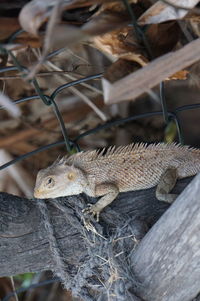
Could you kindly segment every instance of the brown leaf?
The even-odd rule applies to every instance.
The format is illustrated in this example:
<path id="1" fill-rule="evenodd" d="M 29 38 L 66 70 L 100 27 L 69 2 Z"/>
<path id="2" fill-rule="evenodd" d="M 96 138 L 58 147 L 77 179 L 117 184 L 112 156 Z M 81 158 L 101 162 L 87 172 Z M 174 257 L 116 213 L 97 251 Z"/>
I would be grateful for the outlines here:
<path id="1" fill-rule="evenodd" d="M 113 83 L 118 80 L 119 80 L 127 75 L 131 74 L 131 73 L 136 71 L 142 67 L 138 64 L 134 62 L 131 62 L 127 60 L 123 59 L 118 59 L 117 61 L 112 64 L 111 65 L 106 71 L 103 77 L 111 83 Z"/>
<path id="2" fill-rule="evenodd" d="M 95 36 L 104 34 L 114 29 L 122 28 L 130 22 L 130 17 L 123 3 L 117 0 L 113 1 L 98 0 L 94 1 L 76 0 L 66 0 L 61 2 L 59 8 L 60 12 L 69 9 L 86 6 L 96 3 L 103 3 L 95 15 L 93 15 L 89 22 L 85 23 L 82 27 L 69 27 L 68 23 L 59 21 L 54 23 L 53 34 L 51 31 L 51 45 L 59 44 L 55 47 L 63 47 L 59 45 L 65 46 L 72 43 L 78 42 L 88 36 Z M 56 4 L 59 2 L 55 0 L 48 1 L 34 0 L 29 3 L 21 10 L 19 18 L 21 25 L 26 31 L 35 35 L 40 35 L 39 30 L 44 27 L 44 23 L 48 21 L 47 31 L 51 22 L 53 13 L 55 12 Z M 138 5 L 134 6 L 136 15 L 141 14 L 141 9 Z M 130 0 L 130 2 L 135 4 L 138 0 Z M 126 45 L 127 53 L 132 51 Z M 45 41 L 48 35 L 46 31 Z"/>
<path id="3" fill-rule="evenodd" d="M 153 24 L 149 26 L 146 32 L 146 36 L 154 57 L 157 57 L 166 53 L 174 49 L 179 39 L 180 33 L 180 28 L 176 21 L 170 21 L 172 22 L 168 22 L 159 24 Z"/>
<path id="4" fill-rule="evenodd" d="M 138 43 L 138 42 L 133 33 L 133 32 L 132 28 L 128 27 L 124 27 L 123 29 L 119 29 L 105 34 L 100 36 L 94 37 L 93 40 L 95 47 L 106 54 L 113 56 L 111 57 L 119 58 L 128 59 L 126 60 L 134 61 L 138 63 L 142 66 L 146 65 L 148 61 L 146 57 L 145 58 L 145 53 L 142 47 Z"/>
<path id="5" fill-rule="evenodd" d="M 49 18 L 51 15 L 53 9 L 57 3 L 57 0 L 33 0 L 23 7 L 19 15 L 19 21 L 21 25 L 24 30 L 35 35 L 37 35 L 40 28 Z M 73 0 L 69 1 L 68 0 L 64 0 L 61 5 L 61 11 L 68 9 L 90 5 L 92 1 L 77 0 Z"/>
<path id="6" fill-rule="evenodd" d="M 52 11 L 54 7 L 57 3 L 57 0 L 32 0 L 21 9 L 19 16 L 19 21 L 21 25 L 22 28 L 26 31 L 35 35 L 38 35 L 39 30 L 45 22 L 47 22 L 51 15 Z M 85 7 L 93 6 L 95 4 L 107 2 L 113 2 L 118 0 L 110 0 L 112 1 L 106 0 L 63 0 L 61 6 L 61 11 L 78 8 Z M 132 0 L 131 2 L 136 2 Z"/>
<path id="7" fill-rule="evenodd" d="M 151 62 L 146 66 L 135 72 L 112 84 L 107 80 L 103 78 L 104 101 L 108 104 L 120 102 L 126 100 L 132 100 L 139 96 L 169 77 L 178 71 L 191 65 L 200 59 L 200 54 L 199 50 L 200 44 L 200 38 L 198 38 L 177 51 L 169 53 Z"/>

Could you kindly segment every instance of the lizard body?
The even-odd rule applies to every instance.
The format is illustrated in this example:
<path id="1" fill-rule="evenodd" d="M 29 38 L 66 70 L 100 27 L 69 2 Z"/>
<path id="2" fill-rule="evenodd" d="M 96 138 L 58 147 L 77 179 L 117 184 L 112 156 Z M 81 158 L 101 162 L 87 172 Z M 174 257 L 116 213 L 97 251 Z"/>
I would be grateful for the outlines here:
<path id="1" fill-rule="evenodd" d="M 53 198 L 62 196 L 75 195 L 83 192 L 90 196 L 95 197 L 102 196 L 96 204 L 90 206 L 86 211 L 97 215 L 97 219 L 102 209 L 113 201 L 117 196 L 119 192 L 124 192 L 134 190 L 147 189 L 157 185 L 156 196 L 159 200 L 172 202 L 177 196 L 169 193 L 174 186 L 177 179 L 188 177 L 200 172 L 200 150 L 186 146 L 182 146 L 174 143 L 170 144 L 161 143 L 148 145 L 141 143 L 116 148 L 111 146 L 104 155 L 105 150 L 101 151 L 93 151 L 81 152 L 68 157 L 64 157 L 60 160 L 55 161 L 52 165 L 38 173 L 34 192 L 34 196 L 38 198 Z"/>

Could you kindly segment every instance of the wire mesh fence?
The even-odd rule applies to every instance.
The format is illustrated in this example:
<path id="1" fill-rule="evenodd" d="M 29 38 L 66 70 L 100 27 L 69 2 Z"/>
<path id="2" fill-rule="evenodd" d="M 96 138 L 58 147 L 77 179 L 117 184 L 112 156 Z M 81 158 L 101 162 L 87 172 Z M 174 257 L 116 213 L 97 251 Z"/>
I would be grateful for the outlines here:
<path id="1" fill-rule="evenodd" d="M 99 131 L 110 128 L 113 126 L 118 126 L 131 121 L 160 115 L 163 116 L 166 126 L 172 121 L 174 121 L 176 125 L 178 135 L 178 139 L 181 144 L 185 143 L 184 142 L 184 137 L 182 129 L 181 122 L 179 115 L 180 112 L 190 110 L 194 110 L 200 108 L 200 104 L 194 104 L 186 105 L 178 107 L 173 111 L 168 111 L 165 96 L 164 84 L 163 81 L 160 85 L 160 100 L 162 108 L 162 111 L 151 112 L 128 117 L 106 123 L 97 127 L 84 132 L 76 137 L 72 139 L 69 138 L 67 133 L 63 119 L 58 106 L 55 100 L 57 95 L 64 89 L 86 82 L 93 79 L 100 79 L 104 74 L 94 74 L 81 79 L 73 81 L 64 85 L 59 86 L 51 95 L 47 95 L 43 94 L 35 78 L 33 81 L 33 84 L 37 93 L 37 95 L 26 97 L 13 101 L 14 104 L 19 104 L 23 102 L 27 102 L 31 100 L 41 99 L 44 105 L 52 106 L 59 123 L 64 139 L 41 147 L 31 152 L 25 154 L 0 166 L 0 170 L 1 170 L 13 164 L 31 156 L 35 154 L 53 147 L 65 144 L 68 152 L 70 152 L 73 147 L 77 150 L 80 150 L 78 143 L 80 139 L 84 137 L 89 135 L 94 134 Z M 0 72 L 2 72 L 14 70 L 18 70 L 18 67 L 12 66 L 13 67 L 0 68 Z M 20 70 L 22 67 L 20 65 Z M 3 109 L 2 106 L 0 109 Z"/>
<path id="2" fill-rule="evenodd" d="M 200 103 L 186 105 L 177 107 L 174 111 L 168 111 L 165 95 L 165 86 L 164 82 L 160 82 L 160 90 L 159 97 L 162 110 L 140 114 L 119 119 L 114 121 L 110 121 L 96 127 L 88 130 L 80 134 L 72 139 L 67 132 L 65 123 L 56 100 L 57 96 L 65 89 L 74 86 L 82 84 L 92 80 L 100 80 L 103 76 L 102 72 L 84 77 L 80 79 L 72 81 L 57 87 L 50 95 L 44 94 L 36 78 L 29 80 L 30 84 L 34 87 L 36 94 L 31 96 L 23 97 L 12 102 L 16 105 L 34 100 L 40 100 L 43 105 L 50 106 L 54 112 L 59 124 L 63 137 L 63 139 L 40 147 L 30 152 L 24 154 L 0 166 L 0 170 L 2 170 L 9 166 L 34 155 L 38 153 L 57 146 L 64 145 L 69 153 L 73 150 L 80 151 L 79 141 L 83 138 L 114 126 L 118 126 L 133 121 L 156 116 L 163 116 L 163 119 L 166 126 L 171 122 L 175 123 L 177 131 L 179 143 L 184 144 L 184 135 L 182 127 L 181 119 L 179 115 L 181 112 L 186 111 L 200 109 Z M 20 63 L 14 53 L 6 48 L 2 45 L 0 48 L 1 53 L 8 55 L 11 57 L 13 64 L 12 66 L 0 68 L 0 73 L 13 71 L 17 71 L 21 74 L 22 80 L 28 74 L 29 70 Z M 136 19 L 128 1 L 122 0 L 127 9 L 132 19 L 132 24 L 137 38 L 142 42 L 148 53 L 149 57 L 153 58 L 153 54 L 149 44 L 145 37 L 144 31 L 137 24 Z M 6 44 L 11 43 L 24 31 L 20 29 L 19 31 L 15 32 L 7 39 Z M 59 277 L 52 280 L 42 282 L 36 285 L 32 285 L 31 289 L 54 281 L 58 281 Z M 57 55 L 65 49 L 59 49 L 47 55 L 47 59 Z M 14 294 L 10 294 L 4 298 L 3 301 L 9 300 Z M 19 293 L 23 291 L 23 288 L 16 291 Z M 1 110 L 5 108 L 0 107 Z"/>
<path id="3" fill-rule="evenodd" d="M 92 75 L 67 83 L 56 88 L 51 95 L 45 95 L 40 87 L 36 78 L 29 81 L 33 86 L 37 94 L 32 96 L 21 98 L 13 101 L 14 104 L 18 104 L 34 100 L 39 99 L 47 106 L 51 106 L 58 120 L 63 137 L 63 140 L 43 146 L 10 161 L 0 166 L 0 170 L 1 170 L 11 165 L 35 154 L 53 147 L 65 144 L 67 151 L 70 152 L 74 147 L 77 151 L 81 150 L 78 143 L 81 138 L 95 133 L 104 129 L 107 129 L 113 126 L 117 126 L 131 121 L 154 116 L 162 115 L 166 126 L 173 120 L 177 128 L 178 140 L 182 145 L 184 142 L 183 132 L 179 115 L 180 112 L 200 108 L 200 104 L 192 104 L 179 107 L 172 111 L 168 111 L 165 96 L 165 91 L 164 82 L 160 82 L 160 103 L 163 111 L 151 112 L 120 119 L 110 122 L 108 122 L 95 128 L 91 129 L 72 139 L 68 136 L 65 125 L 56 100 L 57 95 L 62 91 L 70 87 L 85 83 L 90 80 L 100 79 L 103 75 L 102 73 Z M 145 36 L 144 30 L 137 24 L 135 16 L 130 4 L 127 0 L 122 0 L 132 20 L 133 29 L 136 35 L 137 39 L 141 41 L 145 47 L 150 58 L 154 57 L 150 46 Z M 0 68 L 0 73 L 11 71 L 19 71 L 21 75 L 22 79 L 30 72 L 26 67 L 22 66 L 12 51 L 7 49 L 0 45 L 0 49 L 1 53 L 7 53 L 12 58 L 13 66 Z M 20 29 L 9 37 L 6 42 L 8 44 L 13 42 L 24 30 Z M 64 50 L 64 48 L 54 51 L 47 55 L 46 59 L 50 58 L 57 55 Z M 1 106 L 0 109 L 4 109 Z"/>

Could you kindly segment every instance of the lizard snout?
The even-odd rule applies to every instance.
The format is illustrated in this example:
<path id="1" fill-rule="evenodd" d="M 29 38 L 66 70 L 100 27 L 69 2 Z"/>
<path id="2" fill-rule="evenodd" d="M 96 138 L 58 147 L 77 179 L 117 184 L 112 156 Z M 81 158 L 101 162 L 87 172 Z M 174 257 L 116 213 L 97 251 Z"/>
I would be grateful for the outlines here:
<path id="1" fill-rule="evenodd" d="M 40 193 L 39 189 L 34 189 L 34 197 L 36 198 L 40 198 L 41 197 L 41 193 Z"/>

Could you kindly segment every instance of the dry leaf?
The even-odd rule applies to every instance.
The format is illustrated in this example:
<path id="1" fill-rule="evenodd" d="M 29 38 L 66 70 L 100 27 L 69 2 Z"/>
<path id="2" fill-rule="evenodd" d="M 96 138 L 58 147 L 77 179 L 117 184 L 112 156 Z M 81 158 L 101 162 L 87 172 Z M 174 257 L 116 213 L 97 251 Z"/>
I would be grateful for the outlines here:
<path id="1" fill-rule="evenodd" d="M 178 71 L 191 65 L 200 59 L 200 54 L 199 50 L 200 44 L 200 38 L 193 41 L 182 48 L 174 52 L 169 53 L 158 58 L 151 62 L 146 66 L 135 72 L 127 76 L 122 79 L 117 81 L 112 85 L 108 80 L 104 79 L 102 81 L 104 93 L 104 99 L 107 104 L 117 103 L 126 100 L 132 100 L 144 93 L 150 91 L 148 90 L 152 88 Z"/>
<path id="2" fill-rule="evenodd" d="M 94 36 L 97 35 L 101 35 L 106 33 L 115 29 L 124 27 L 128 22 L 127 14 L 126 13 L 112 12 L 107 10 L 102 12 L 94 17 L 82 27 L 83 31 L 89 34 Z"/>
<path id="3" fill-rule="evenodd" d="M 155 24 L 149 25 L 146 31 L 146 37 L 150 46 L 151 50 L 153 54 L 154 58 L 173 50 L 177 44 L 179 40 L 180 34 L 180 28 L 176 21 L 172 21 L 167 23 Z"/>
<path id="4" fill-rule="evenodd" d="M 24 194 L 24 195 L 28 197 L 32 197 L 33 193 L 32 189 L 33 185 L 33 180 L 31 176 L 19 165 L 11 165 L 13 166 L 9 166 L 6 171 L 13 179 L 20 189 Z M 13 159 L 10 154 L 6 151 L 2 149 L 0 149 L 0 165 L 4 164 L 9 161 Z"/>
<path id="5" fill-rule="evenodd" d="M 138 64 L 139 63 L 129 61 L 124 59 L 119 59 L 115 62 L 109 67 L 108 68 L 104 74 L 104 78 L 110 82 L 111 83 L 113 83 L 118 80 L 126 76 L 131 73 L 136 71 L 142 67 Z"/>
<path id="6" fill-rule="evenodd" d="M 153 5 L 139 18 L 138 22 L 140 25 L 151 24 L 155 24 L 171 20 L 175 20 L 183 18 L 188 12 L 188 10 L 173 7 L 177 5 L 178 7 L 180 6 L 185 7 L 189 9 L 195 7 L 196 4 L 198 4 L 199 0 L 169 0 L 168 2 L 172 3 L 172 5 L 167 4 L 161 1 L 157 2 Z"/>
<path id="7" fill-rule="evenodd" d="M 42 26 L 45 22 L 47 22 L 51 15 L 52 11 L 54 7 L 57 3 L 57 0 L 32 0 L 21 9 L 19 16 L 19 21 L 21 25 L 22 28 L 26 31 L 35 35 L 38 35 L 38 31 Z M 113 2 L 113 0 L 67 0 L 63 0 L 61 6 L 61 11 L 78 8 L 85 7 L 93 6 L 95 4 L 107 2 Z M 135 2 L 136 1 L 132 0 L 131 2 Z"/>
<path id="8" fill-rule="evenodd" d="M 134 37 L 132 28 L 128 27 L 122 28 L 130 22 L 130 17 L 123 3 L 116 1 L 107 2 L 100 6 L 99 10 L 91 17 L 89 22 L 85 23 L 82 27 L 72 26 L 68 24 L 59 22 L 51 28 L 51 34 L 48 36 L 48 29 L 56 4 L 55 0 L 51 0 L 50 2 L 38 0 L 33 0 L 23 8 L 20 14 L 20 21 L 23 28 L 29 32 L 37 34 L 43 23 L 49 19 L 46 36 L 52 37 L 49 39 L 51 46 L 56 46 L 56 48 L 68 46 L 86 39 L 90 36 L 97 36 L 93 41 L 96 47 L 100 50 L 110 54 L 115 57 L 137 62 L 143 66 L 149 61 L 145 58 L 145 51 L 142 51 L 142 47 L 138 43 L 136 38 Z M 79 6 L 105 2 L 105 0 L 87 1 L 73 0 L 69 1 L 65 0 L 60 5 L 60 11 Z M 132 0 L 130 1 L 133 5 L 137 16 L 141 14 L 141 8 L 135 4 L 138 0 Z M 114 29 L 115 31 L 109 32 Z"/>
<path id="9" fill-rule="evenodd" d="M 0 40 L 3 42 L 7 40 L 13 33 L 20 29 L 20 25 L 18 20 L 17 18 L 9 17 L 1 17 L 0 20 L 0 29 L 1 27 L 0 34 Z M 20 48 L 22 48 L 22 45 L 36 47 L 40 47 L 41 45 L 40 41 L 38 38 L 34 37 L 31 35 L 24 32 L 22 33 L 14 39 L 13 43 L 18 44 L 17 47 L 18 48 L 20 44 Z M 11 46 L 6 45 L 7 49 Z"/>
<path id="10" fill-rule="evenodd" d="M 148 61 L 146 57 L 145 58 L 145 53 L 141 46 L 142 45 L 139 45 L 137 40 L 134 36 L 132 28 L 128 27 L 124 27 L 126 28 L 116 30 L 106 34 L 99 36 L 93 38 L 93 42 L 96 48 L 103 52 L 107 55 L 113 60 L 113 56 L 116 59 L 121 58 L 136 62 L 140 64 L 141 66 L 145 66 L 146 65 Z"/>
<path id="11" fill-rule="evenodd" d="M 35 35 L 38 35 L 38 31 L 43 24 L 48 20 L 52 13 L 53 8 L 54 8 L 57 3 L 57 0 L 33 0 L 24 6 L 20 12 L 19 17 L 19 21 L 21 25 L 24 30 Z M 88 1 L 68 0 L 63 0 L 61 6 L 61 11 L 68 8 L 74 8 L 78 6 L 79 5 L 80 7 L 84 5 L 87 5 Z M 91 2 L 90 0 L 89 3 Z"/>

